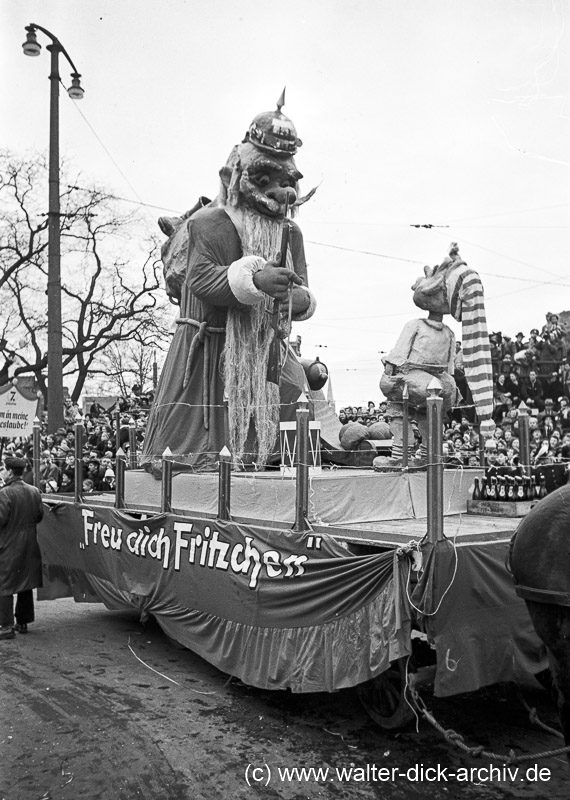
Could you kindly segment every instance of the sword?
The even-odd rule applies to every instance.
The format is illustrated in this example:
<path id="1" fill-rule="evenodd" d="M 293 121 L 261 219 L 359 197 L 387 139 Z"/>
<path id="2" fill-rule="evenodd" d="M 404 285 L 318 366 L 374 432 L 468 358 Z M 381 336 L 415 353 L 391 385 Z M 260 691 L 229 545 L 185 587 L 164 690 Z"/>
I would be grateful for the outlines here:
<path id="1" fill-rule="evenodd" d="M 273 338 L 271 342 L 268 356 L 267 371 L 266 375 L 267 381 L 279 385 L 282 370 L 281 351 L 281 341 L 279 337 L 280 302 L 274 298 L 272 310 L 271 327 L 273 331 Z M 289 201 L 287 197 L 285 212 L 285 217 L 283 221 L 282 232 L 280 255 L 280 267 L 287 268 L 287 255 L 289 243 L 291 227 L 290 220 L 288 219 Z"/>

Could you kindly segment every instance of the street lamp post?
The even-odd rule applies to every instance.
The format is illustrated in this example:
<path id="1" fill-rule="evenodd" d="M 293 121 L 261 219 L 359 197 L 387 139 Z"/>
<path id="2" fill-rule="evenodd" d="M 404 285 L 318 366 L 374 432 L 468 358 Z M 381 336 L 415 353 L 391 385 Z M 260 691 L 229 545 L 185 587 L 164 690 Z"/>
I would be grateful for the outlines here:
<path id="1" fill-rule="evenodd" d="M 26 27 L 27 37 L 22 47 L 25 55 L 39 57 L 41 49 L 36 37 L 36 30 L 42 31 L 52 42 L 47 48 L 51 55 L 50 88 L 49 180 L 48 227 L 48 270 L 47 293 L 48 334 L 47 349 L 48 403 L 48 430 L 53 433 L 64 424 L 63 403 L 63 363 L 61 289 L 60 220 L 59 156 L 59 54 L 62 53 L 72 67 L 72 84 L 68 91 L 69 96 L 75 100 L 82 99 L 84 91 L 80 83 L 80 76 L 68 53 L 56 37 L 40 25 L 33 23 Z"/>

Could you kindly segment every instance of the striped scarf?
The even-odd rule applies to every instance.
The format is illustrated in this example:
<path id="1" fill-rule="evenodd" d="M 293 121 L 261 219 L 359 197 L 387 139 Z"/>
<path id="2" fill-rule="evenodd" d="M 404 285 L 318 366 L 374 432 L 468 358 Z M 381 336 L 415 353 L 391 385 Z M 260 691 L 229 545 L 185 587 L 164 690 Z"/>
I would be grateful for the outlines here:
<path id="1" fill-rule="evenodd" d="M 464 262 L 459 259 L 452 262 L 446 269 L 446 281 L 447 295 L 450 311 L 455 320 L 462 322 L 462 343 L 466 378 L 471 391 L 483 434 L 492 430 L 493 392 L 492 370 L 489 341 L 485 312 L 483 287 L 479 275 Z"/>

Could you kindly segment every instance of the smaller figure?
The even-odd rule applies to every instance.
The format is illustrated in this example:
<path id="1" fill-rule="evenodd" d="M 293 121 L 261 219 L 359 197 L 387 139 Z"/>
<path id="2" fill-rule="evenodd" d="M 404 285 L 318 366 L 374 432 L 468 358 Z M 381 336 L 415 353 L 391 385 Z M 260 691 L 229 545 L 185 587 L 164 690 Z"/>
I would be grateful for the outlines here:
<path id="1" fill-rule="evenodd" d="M 480 432 L 485 435 L 493 431 L 493 396 L 492 371 L 482 285 L 478 274 L 461 259 L 457 243 L 452 243 L 447 257 L 437 267 L 424 267 L 424 276 L 418 279 L 412 287 L 414 304 L 428 312 L 427 319 L 414 320 L 406 325 L 395 347 L 383 359 L 385 370 L 379 385 L 388 400 L 387 414 L 391 419 L 390 425 L 394 438 L 391 460 L 386 465 L 381 457 L 375 460 L 375 466 L 401 466 L 403 433 L 403 387 L 408 386 L 409 405 L 415 416 L 422 441 L 417 457 L 410 466 L 424 466 L 426 461 L 427 427 L 427 386 L 435 376 L 441 384 L 444 414 L 459 400 L 454 378 L 455 340 L 453 332 L 442 321 L 444 314 L 449 314 L 462 323 L 463 363 L 467 382 L 479 420 Z"/>
<path id="2" fill-rule="evenodd" d="M 456 349 L 455 335 L 451 329 L 442 322 L 444 313 L 449 313 L 444 283 L 440 282 L 434 291 L 427 278 L 420 278 L 413 286 L 413 300 L 418 307 L 428 311 L 428 317 L 407 322 L 394 347 L 382 360 L 386 368 L 380 382 L 380 388 L 388 400 L 387 414 L 390 418 L 390 429 L 393 435 L 392 454 L 390 458 L 378 457 L 373 464 L 378 467 L 402 466 L 403 452 L 403 389 L 408 386 L 410 414 L 416 419 L 421 439 L 420 447 L 415 457 L 408 462 L 410 466 L 419 467 L 427 464 L 427 386 L 435 376 L 442 386 L 443 411 L 448 412 L 457 401 L 457 388 L 453 377 Z M 415 438 L 410 434 L 408 441 L 413 442 Z"/>

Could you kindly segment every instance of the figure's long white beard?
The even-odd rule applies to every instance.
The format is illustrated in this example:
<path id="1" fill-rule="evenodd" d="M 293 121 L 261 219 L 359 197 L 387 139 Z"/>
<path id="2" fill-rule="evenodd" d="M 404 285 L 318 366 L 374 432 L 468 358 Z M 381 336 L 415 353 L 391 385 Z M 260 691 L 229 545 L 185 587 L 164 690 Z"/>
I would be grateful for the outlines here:
<path id="1" fill-rule="evenodd" d="M 244 310 L 228 308 L 226 328 L 226 339 L 223 368 L 226 395 L 228 399 L 228 411 L 230 448 L 235 462 L 253 462 L 262 469 L 273 451 L 277 440 L 279 419 L 279 388 L 266 380 L 268 356 L 273 334 L 270 324 L 273 299 L 267 296 L 266 301 Z M 243 255 L 258 255 L 267 260 L 274 260 L 278 255 L 281 243 L 281 224 L 250 211 L 232 208 L 233 212 L 240 215 L 242 223 L 240 234 Z M 252 422 L 255 432 L 255 442 L 246 442 Z M 246 444 L 252 445 L 253 449 L 246 453 Z"/>

